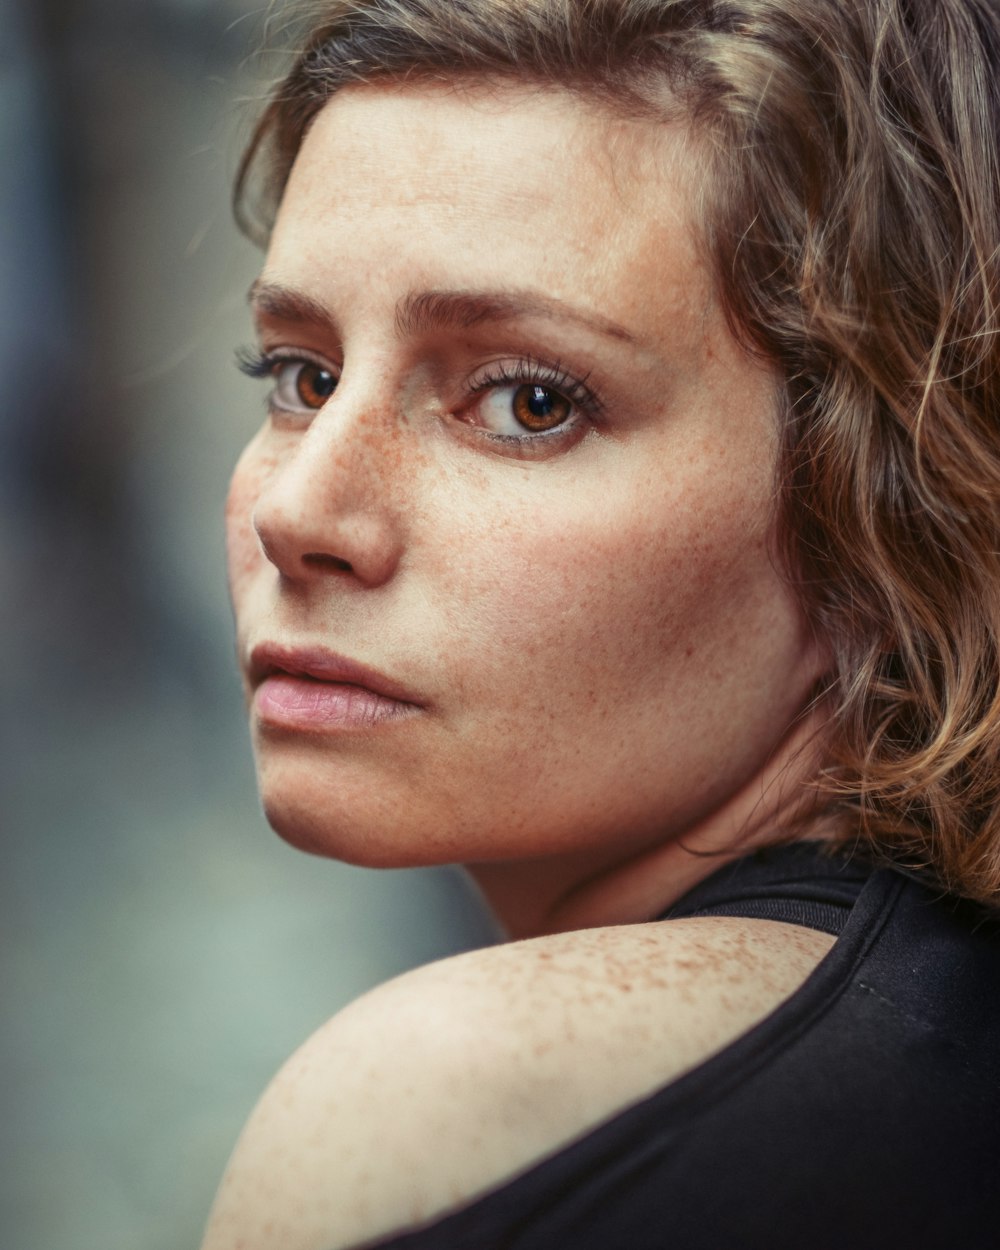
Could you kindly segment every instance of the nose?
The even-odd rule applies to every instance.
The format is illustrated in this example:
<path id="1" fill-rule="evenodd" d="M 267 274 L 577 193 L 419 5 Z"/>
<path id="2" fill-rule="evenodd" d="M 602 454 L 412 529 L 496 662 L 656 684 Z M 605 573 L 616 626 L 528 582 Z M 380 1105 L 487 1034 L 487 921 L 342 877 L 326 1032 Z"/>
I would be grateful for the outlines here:
<path id="1" fill-rule="evenodd" d="M 334 398 L 301 434 L 271 435 L 288 440 L 277 456 L 254 505 L 251 521 L 266 558 L 288 579 L 300 582 L 347 575 L 366 586 L 379 586 L 392 578 L 402 551 L 402 509 L 399 505 L 399 453 L 393 445 L 398 439 L 382 417 L 362 411 L 350 412 Z"/>

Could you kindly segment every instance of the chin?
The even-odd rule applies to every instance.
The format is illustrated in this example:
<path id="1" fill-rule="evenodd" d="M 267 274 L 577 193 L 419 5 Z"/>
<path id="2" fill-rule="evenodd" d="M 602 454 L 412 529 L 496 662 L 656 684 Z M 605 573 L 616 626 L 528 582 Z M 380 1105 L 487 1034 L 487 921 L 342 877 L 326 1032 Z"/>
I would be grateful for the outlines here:
<path id="1" fill-rule="evenodd" d="M 336 860 L 356 866 L 374 868 L 410 868 L 453 862 L 454 846 L 444 847 L 436 827 L 424 828 L 410 805 L 392 800 L 372 787 L 366 793 L 334 788 L 317 795 L 315 784 L 275 784 L 274 779 L 261 778 L 260 791 L 264 814 L 272 829 L 288 844 L 306 853 Z"/>

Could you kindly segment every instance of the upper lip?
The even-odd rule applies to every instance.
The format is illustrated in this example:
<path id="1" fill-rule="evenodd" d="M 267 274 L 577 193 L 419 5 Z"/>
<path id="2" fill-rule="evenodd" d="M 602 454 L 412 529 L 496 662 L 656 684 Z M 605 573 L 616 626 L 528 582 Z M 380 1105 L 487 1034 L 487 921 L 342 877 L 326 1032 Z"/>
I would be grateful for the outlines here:
<path id="1" fill-rule="evenodd" d="M 422 706 L 423 701 L 399 682 L 362 663 L 340 655 L 324 647 L 311 645 L 293 646 L 264 642 L 253 647 L 250 651 L 248 673 L 251 686 L 255 688 L 270 675 L 282 674 L 328 682 L 355 685 L 396 701 Z"/>

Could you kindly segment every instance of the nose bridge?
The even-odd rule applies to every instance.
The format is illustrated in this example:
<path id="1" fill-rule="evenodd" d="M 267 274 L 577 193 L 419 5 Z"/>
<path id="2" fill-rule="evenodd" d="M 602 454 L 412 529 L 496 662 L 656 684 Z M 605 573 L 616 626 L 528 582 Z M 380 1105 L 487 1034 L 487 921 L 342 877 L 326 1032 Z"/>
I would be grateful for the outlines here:
<path id="1" fill-rule="evenodd" d="M 291 436 L 285 450 L 279 454 L 254 507 L 253 524 L 267 557 L 286 576 L 295 579 L 310 578 L 331 572 L 350 573 L 366 584 L 379 584 L 392 575 L 398 561 L 402 539 L 399 494 L 402 471 L 402 431 L 389 406 L 359 392 L 338 389 L 299 437 Z"/>

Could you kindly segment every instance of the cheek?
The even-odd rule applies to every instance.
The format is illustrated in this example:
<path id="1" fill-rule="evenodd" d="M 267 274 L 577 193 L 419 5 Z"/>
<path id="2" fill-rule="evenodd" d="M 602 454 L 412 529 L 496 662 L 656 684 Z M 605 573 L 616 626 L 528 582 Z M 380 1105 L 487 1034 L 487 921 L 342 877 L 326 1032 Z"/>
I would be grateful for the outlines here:
<path id="1" fill-rule="evenodd" d="M 706 665 L 721 666 L 732 647 L 748 649 L 755 620 L 768 611 L 768 599 L 784 594 L 768 560 L 765 543 L 766 515 L 760 492 L 735 480 L 720 492 L 718 476 L 686 474 L 674 484 L 627 479 L 617 490 L 562 489 L 548 500 L 524 497 L 521 507 L 504 508 L 501 519 L 463 534 L 456 546 L 477 556 L 450 565 L 448 599 L 450 636 L 472 639 L 478 654 L 477 677 L 485 687 L 496 683 L 520 703 L 565 711 L 571 703 L 601 715 L 666 671 L 675 687 L 687 666 L 701 686 L 707 678 Z M 498 510 L 483 508 L 483 514 L 496 518 Z"/>
<path id="2" fill-rule="evenodd" d="M 264 485 L 274 468 L 273 459 L 262 454 L 259 448 L 259 439 L 254 439 L 243 452 L 233 472 L 225 505 L 226 547 L 230 589 L 234 604 L 238 609 L 241 596 L 250 580 L 265 561 L 252 522 L 254 509 Z"/>
<path id="3" fill-rule="evenodd" d="M 422 759 L 422 776 L 446 794 L 461 776 L 460 805 L 467 814 L 476 795 L 475 819 L 498 839 L 504 829 L 548 829 L 555 847 L 568 837 L 581 845 L 604 836 L 610 824 L 645 836 L 664 827 L 665 813 L 681 827 L 746 779 L 786 728 L 800 701 L 801 631 L 797 609 L 767 555 L 767 491 L 738 472 L 727 479 L 713 462 L 655 484 L 638 473 L 605 474 L 595 481 L 542 491 L 530 481 L 523 491 L 472 499 L 478 507 L 451 518 L 449 558 L 442 547 L 425 584 L 439 593 L 428 605 L 440 645 L 433 654 L 446 730 L 432 768 Z"/>

